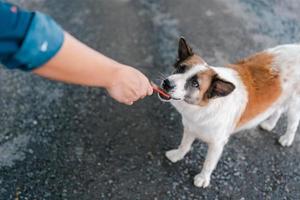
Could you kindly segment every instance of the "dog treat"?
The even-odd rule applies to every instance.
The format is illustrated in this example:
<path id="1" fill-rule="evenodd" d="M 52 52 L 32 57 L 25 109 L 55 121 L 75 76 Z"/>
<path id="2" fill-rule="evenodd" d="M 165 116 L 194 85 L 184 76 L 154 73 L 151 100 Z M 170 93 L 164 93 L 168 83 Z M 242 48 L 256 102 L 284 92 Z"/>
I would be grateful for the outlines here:
<path id="1" fill-rule="evenodd" d="M 162 89 L 158 86 L 152 82 L 151 83 L 152 87 L 154 92 L 155 92 L 168 99 L 171 99 L 171 96 L 168 94 Z"/>

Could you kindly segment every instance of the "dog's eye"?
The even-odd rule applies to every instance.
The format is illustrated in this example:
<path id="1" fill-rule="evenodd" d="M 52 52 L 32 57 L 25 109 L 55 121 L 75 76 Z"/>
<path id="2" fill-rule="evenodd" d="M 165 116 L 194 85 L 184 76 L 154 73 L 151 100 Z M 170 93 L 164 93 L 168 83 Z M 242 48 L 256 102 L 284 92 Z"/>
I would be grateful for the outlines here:
<path id="1" fill-rule="evenodd" d="M 198 80 L 197 79 L 193 79 L 192 82 L 192 86 L 198 88 L 199 86 Z"/>

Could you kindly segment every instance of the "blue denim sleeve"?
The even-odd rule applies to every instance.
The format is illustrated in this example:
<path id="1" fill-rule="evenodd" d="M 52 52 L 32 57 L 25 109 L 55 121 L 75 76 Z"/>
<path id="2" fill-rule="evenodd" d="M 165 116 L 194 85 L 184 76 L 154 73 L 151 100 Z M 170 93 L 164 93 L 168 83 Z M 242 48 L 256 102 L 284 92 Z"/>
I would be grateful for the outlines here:
<path id="1" fill-rule="evenodd" d="M 0 62 L 5 66 L 10 69 L 32 70 L 44 64 L 48 61 L 58 52 L 62 45 L 64 40 L 64 33 L 62 28 L 52 19 L 48 16 L 39 12 L 32 12 L 21 10 L 15 6 L 7 3 L 0 2 L 0 30 L 5 30 L 0 32 Z"/>

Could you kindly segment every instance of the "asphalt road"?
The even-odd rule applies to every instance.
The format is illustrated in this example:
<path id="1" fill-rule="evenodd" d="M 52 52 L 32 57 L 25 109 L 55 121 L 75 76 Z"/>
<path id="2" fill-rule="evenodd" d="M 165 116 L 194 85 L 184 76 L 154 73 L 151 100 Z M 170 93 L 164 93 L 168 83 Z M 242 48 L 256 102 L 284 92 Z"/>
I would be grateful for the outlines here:
<path id="1" fill-rule="evenodd" d="M 165 151 L 178 145 L 181 137 L 182 127 L 179 114 L 168 104 L 162 103 L 154 95 L 130 107 L 123 106 L 110 99 L 103 90 L 52 82 L 27 73 L 7 70 L 0 68 L 0 199 L 37 199 L 78 199 L 82 200 L 99 199 L 141 200 L 194 199 L 300 199 L 300 134 L 296 135 L 293 147 L 283 148 L 277 143 L 277 139 L 284 131 L 286 126 L 284 116 L 272 134 L 255 128 L 241 133 L 231 138 L 213 175 L 210 188 L 200 189 L 193 186 L 193 176 L 198 173 L 205 157 L 206 145 L 200 142 L 195 143 L 192 150 L 183 161 L 172 165 L 164 156 Z M 127 64 L 135 66 L 144 72 L 153 80 L 157 81 L 160 73 L 167 73 L 171 70 L 176 54 L 178 36 L 183 35 L 210 65 L 220 66 L 259 50 L 279 44 L 296 42 L 300 42 L 300 2 L 296 0 L 185 0 L 112 0 L 108 1 L 100 0 L 34 0 L 30 1 L 14 0 L 18 4 L 31 9 L 38 9 L 51 15 L 68 31 L 84 42 L 107 55 Z"/>

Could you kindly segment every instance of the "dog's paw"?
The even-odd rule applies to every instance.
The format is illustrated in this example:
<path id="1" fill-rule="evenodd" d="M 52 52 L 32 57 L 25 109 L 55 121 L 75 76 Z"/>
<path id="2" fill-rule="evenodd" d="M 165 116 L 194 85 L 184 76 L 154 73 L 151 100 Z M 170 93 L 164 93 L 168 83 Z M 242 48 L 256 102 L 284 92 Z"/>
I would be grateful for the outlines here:
<path id="1" fill-rule="evenodd" d="M 274 126 L 267 121 L 265 121 L 261 123 L 259 127 L 264 130 L 267 131 L 271 132 L 274 128 Z"/>
<path id="2" fill-rule="evenodd" d="M 166 155 L 166 156 L 170 161 L 174 163 L 182 159 L 183 157 L 181 152 L 179 151 L 181 150 L 175 149 L 173 150 L 167 151 L 165 155 Z"/>
<path id="3" fill-rule="evenodd" d="M 279 138 L 279 142 L 282 146 L 286 147 L 291 146 L 292 143 L 294 139 L 294 137 L 290 135 L 285 135 L 287 134 L 283 135 Z"/>
<path id="4" fill-rule="evenodd" d="M 200 187 L 205 188 L 208 186 L 209 186 L 210 182 L 210 176 L 205 175 L 201 173 L 199 174 L 197 174 L 194 178 L 194 184 L 196 187 Z"/>

